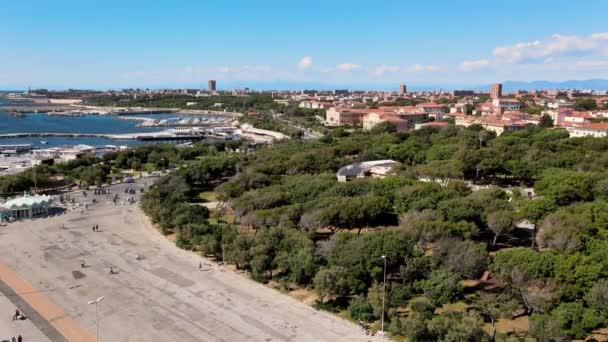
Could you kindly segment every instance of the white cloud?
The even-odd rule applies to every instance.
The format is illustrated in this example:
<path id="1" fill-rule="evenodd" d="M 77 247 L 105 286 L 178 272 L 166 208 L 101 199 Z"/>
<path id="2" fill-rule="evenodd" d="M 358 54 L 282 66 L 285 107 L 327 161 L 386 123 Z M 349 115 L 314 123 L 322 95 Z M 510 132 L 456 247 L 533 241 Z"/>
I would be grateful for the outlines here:
<path id="1" fill-rule="evenodd" d="M 415 64 L 413 65 L 407 69 L 407 71 L 412 72 L 421 72 L 425 71 L 432 72 L 439 70 L 439 66 L 435 65 L 431 65 Z"/>
<path id="2" fill-rule="evenodd" d="M 221 67 L 217 70 L 222 73 L 234 73 L 255 72 L 266 72 L 271 71 L 271 67 L 266 65 L 245 65 L 241 66 L 233 67 L 225 66 Z"/>
<path id="3" fill-rule="evenodd" d="M 486 59 L 481 59 L 479 60 L 466 60 L 462 62 L 459 66 L 459 69 L 466 72 L 481 69 L 486 67 L 489 66 L 489 61 Z"/>
<path id="4" fill-rule="evenodd" d="M 336 67 L 337 70 L 344 71 L 350 71 L 358 69 L 360 69 L 362 65 L 350 63 L 341 63 L 343 64 L 338 64 Z"/>
<path id="5" fill-rule="evenodd" d="M 530 42 L 524 42 L 513 45 L 498 47 L 493 50 L 493 55 L 497 60 L 508 63 L 520 63 L 549 60 L 554 57 L 565 56 L 577 56 L 599 54 L 608 54 L 608 32 L 603 33 L 595 33 L 588 36 L 564 35 L 556 34 L 545 40 L 538 40 Z"/>
<path id="6" fill-rule="evenodd" d="M 401 67 L 396 65 L 389 65 L 383 64 L 378 66 L 371 71 L 371 74 L 375 76 L 382 76 L 387 73 L 395 73 L 401 71 Z"/>
<path id="7" fill-rule="evenodd" d="M 302 70 L 307 69 L 311 67 L 313 63 L 313 60 L 311 56 L 306 56 L 302 58 L 301 58 L 298 63 L 298 68 Z"/>

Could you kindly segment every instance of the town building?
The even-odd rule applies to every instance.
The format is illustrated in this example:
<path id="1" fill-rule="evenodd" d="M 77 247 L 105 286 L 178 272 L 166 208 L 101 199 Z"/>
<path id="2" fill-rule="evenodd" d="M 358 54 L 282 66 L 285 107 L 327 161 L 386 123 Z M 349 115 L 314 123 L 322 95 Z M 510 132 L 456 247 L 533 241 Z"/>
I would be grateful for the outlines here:
<path id="1" fill-rule="evenodd" d="M 311 100 L 303 100 L 298 106 L 299 108 L 312 109 L 325 109 L 329 108 L 333 106 L 333 104 L 328 102 L 324 102 Z"/>
<path id="2" fill-rule="evenodd" d="M 490 90 L 490 97 L 493 99 L 497 99 L 502 97 L 502 84 L 498 83 L 496 84 L 492 84 Z"/>
<path id="3" fill-rule="evenodd" d="M 468 127 L 472 125 L 477 124 L 484 128 L 485 130 L 494 132 L 498 135 L 508 131 L 513 131 L 522 129 L 531 123 L 521 119 L 519 115 L 512 116 L 506 115 L 494 115 L 482 117 L 477 117 L 469 115 L 457 114 L 450 114 L 455 120 L 455 124 L 458 126 Z"/>
<path id="4" fill-rule="evenodd" d="M 399 88 L 399 94 L 401 95 L 405 95 L 407 92 L 407 86 L 405 84 L 401 84 Z"/>
<path id="5" fill-rule="evenodd" d="M 87 154 L 97 154 L 98 148 L 88 145 L 82 144 L 68 147 L 54 147 L 43 149 L 33 150 L 32 153 L 35 159 L 54 159 L 63 161 L 67 161 L 76 159 L 81 157 Z M 102 149 L 105 151 L 105 148 Z"/>
<path id="6" fill-rule="evenodd" d="M 498 107 L 503 112 L 516 111 L 520 109 L 521 104 L 518 100 L 514 99 L 502 98 L 497 98 L 493 99 L 492 104 L 494 107 Z"/>
<path id="7" fill-rule="evenodd" d="M 7 201 L 0 206 L 6 211 L 4 215 L 8 215 L 11 219 L 21 219 L 47 215 L 52 201 L 52 197 L 47 195 L 32 195 L 24 194 L 24 195 Z M 7 209 L 11 213 L 6 213 Z"/>
<path id="8" fill-rule="evenodd" d="M 327 125 L 331 126 L 352 125 L 356 125 L 360 124 L 363 116 L 366 112 L 365 110 L 361 110 L 348 108 L 338 107 L 330 107 L 326 112 L 326 118 L 325 120 Z"/>
<path id="9" fill-rule="evenodd" d="M 428 115 L 428 116 L 439 120 L 443 119 L 443 115 L 444 115 L 446 111 L 445 110 L 446 106 L 441 104 L 433 103 L 422 103 L 415 106 L 422 112 Z"/>
<path id="10" fill-rule="evenodd" d="M 377 160 L 375 161 L 369 161 L 356 163 L 345 166 L 339 169 L 336 175 L 339 182 L 344 182 L 355 179 L 369 177 L 378 178 L 382 178 L 393 173 L 394 168 L 400 165 L 400 163 L 392 160 Z"/>
<path id="11" fill-rule="evenodd" d="M 590 123 L 585 125 L 570 127 L 566 127 L 571 137 L 604 137 L 608 136 L 608 123 Z"/>
<path id="12" fill-rule="evenodd" d="M 392 124 L 395 128 L 397 132 L 407 131 L 410 127 L 407 121 L 402 119 L 401 117 L 397 115 L 378 112 L 379 113 L 369 113 L 363 116 L 362 122 L 364 130 L 371 130 L 375 126 L 381 123 L 388 122 Z"/>
<path id="13" fill-rule="evenodd" d="M 573 108 L 574 104 L 573 102 L 565 100 L 566 99 L 557 99 L 557 100 L 550 102 L 547 103 L 547 107 L 551 109 L 571 108 Z"/>
<path id="14" fill-rule="evenodd" d="M 216 80 L 208 80 L 208 91 L 212 92 L 216 91 Z"/>

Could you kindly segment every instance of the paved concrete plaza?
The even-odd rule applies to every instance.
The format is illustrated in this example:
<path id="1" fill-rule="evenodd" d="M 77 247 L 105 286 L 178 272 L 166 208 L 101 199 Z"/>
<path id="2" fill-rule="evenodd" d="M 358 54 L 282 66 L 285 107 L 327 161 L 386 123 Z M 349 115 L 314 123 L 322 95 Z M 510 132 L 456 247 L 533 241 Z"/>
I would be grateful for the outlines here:
<path id="1" fill-rule="evenodd" d="M 123 199 L 133 196 L 124 194 L 124 188 L 128 186 L 140 189 L 137 185 L 112 186 L 113 194 L 105 196 L 89 194 L 86 199 L 73 195 L 80 202 L 97 198 L 97 204 L 91 204 L 82 214 L 79 208 L 59 216 L 13 223 L 0 228 L 0 261 L 62 309 L 67 317 L 92 336 L 96 335 L 95 306 L 86 303 L 103 295 L 105 299 L 98 304 L 100 341 L 365 341 L 375 339 L 367 336 L 355 325 L 330 314 L 318 311 L 290 297 L 255 282 L 242 275 L 226 271 L 192 253 L 178 249 L 152 227 L 136 205 L 111 205 L 108 200 L 115 192 Z M 0 307 L 9 320 L 15 306 L 0 299 Z M 26 321 L 31 336 L 37 332 L 30 323 Z M 0 318 L 0 330 L 6 324 L 13 324 Z M 91 231 L 94 224 L 99 224 L 99 232 Z M 199 262 L 203 263 L 203 271 L 199 270 Z M 110 275 L 110 267 L 117 273 Z M 80 267 L 83 260 L 87 267 Z"/>
<path id="2" fill-rule="evenodd" d="M 15 311 L 16 307 L 7 296 L 1 295 L 0 298 L 0 341 L 10 341 L 12 337 L 16 337 L 20 334 L 24 341 L 49 342 L 51 340 L 35 326 L 31 320 L 12 320 L 11 316 Z"/>

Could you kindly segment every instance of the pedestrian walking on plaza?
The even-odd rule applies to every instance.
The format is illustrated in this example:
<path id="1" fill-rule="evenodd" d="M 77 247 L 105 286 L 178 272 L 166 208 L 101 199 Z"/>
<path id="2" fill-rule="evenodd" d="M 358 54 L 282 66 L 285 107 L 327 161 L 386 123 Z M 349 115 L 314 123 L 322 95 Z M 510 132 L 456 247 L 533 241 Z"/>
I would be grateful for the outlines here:
<path id="1" fill-rule="evenodd" d="M 18 335 L 17 340 L 17 342 L 22 342 L 22 336 L 20 335 Z"/>
<path id="2" fill-rule="evenodd" d="M 13 320 L 17 320 L 18 319 L 20 315 L 20 312 L 17 308 L 13 317 Z"/>
<path id="3" fill-rule="evenodd" d="M 16 338 L 13 336 L 11 340 L 13 342 L 17 342 Z"/>

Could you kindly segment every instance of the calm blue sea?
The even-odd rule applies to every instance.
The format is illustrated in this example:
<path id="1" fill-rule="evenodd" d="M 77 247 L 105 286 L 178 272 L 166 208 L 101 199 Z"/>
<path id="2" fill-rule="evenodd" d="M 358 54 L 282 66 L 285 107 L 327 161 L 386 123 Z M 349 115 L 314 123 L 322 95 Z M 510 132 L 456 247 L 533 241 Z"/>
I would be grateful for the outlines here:
<path id="1" fill-rule="evenodd" d="M 138 122 L 129 120 L 122 120 L 117 116 L 90 115 L 77 117 L 57 116 L 52 116 L 42 113 L 26 113 L 24 117 L 19 118 L 7 114 L 0 104 L 0 134 L 29 132 L 34 133 L 42 132 L 55 133 L 85 133 L 116 134 L 160 131 L 166 128 L 158 127 L 137 127 Z M 68 138 L 47 137 L 43 138 L 30 138 L 0 139 L 0 144 L 28 143 L 40 148 L 80 144 L 95 145 L 135 145 L 143 143 L 136 140 L 120 140 L 97 138 Z M 170 113 L 151 113 L 138 115 L 128 115 L 154 118 L 156 119 L 179 118 L 181 115 Z M 48 144 L 42 144 L 41 140 L 45 140 Z"/>

